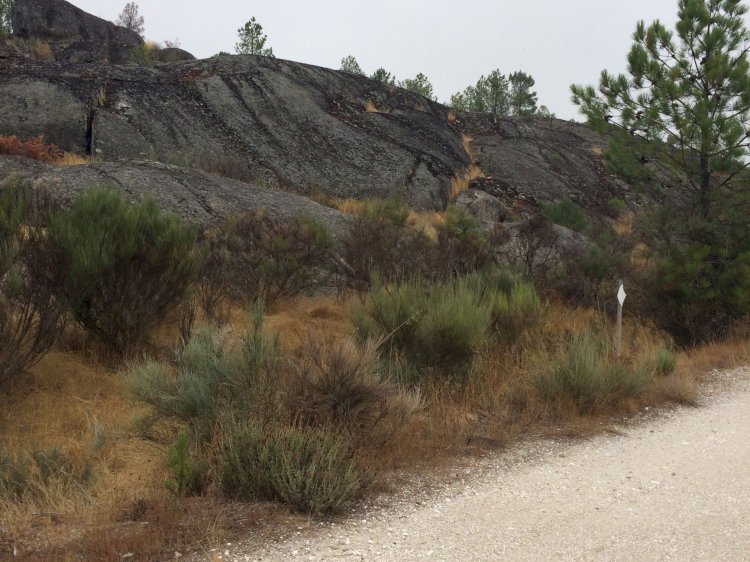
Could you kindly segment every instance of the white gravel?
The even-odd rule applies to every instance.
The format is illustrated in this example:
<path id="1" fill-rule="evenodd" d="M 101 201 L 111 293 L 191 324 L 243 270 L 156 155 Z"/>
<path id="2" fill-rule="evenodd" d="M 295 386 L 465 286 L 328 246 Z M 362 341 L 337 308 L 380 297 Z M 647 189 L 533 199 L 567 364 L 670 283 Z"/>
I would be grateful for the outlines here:
<path id="1" fill-rule="evenodd" d="M 707 396 L 699 409 L 682 408 L 646 422 L 622 429 L 622 435 L 608 434 L 574 444 L 547 441 L 527 444 L 482 462 L 487 465 L 464 479 L 460 472 L 453 483 L 428 501 L 400 497 L 387 509 L 378 508 L 343 523 L 321 523 L 282 542 L 243 552 L 243 546 L 233 545 L 212 552 L 210 559 L 230 562 L 308 560 L 361 561 L 430 560 L 434 561 L 527 560 L 653 560 L 750 561 L 750 368 L 715 373 L 728 383 L 730 390 Z"/>

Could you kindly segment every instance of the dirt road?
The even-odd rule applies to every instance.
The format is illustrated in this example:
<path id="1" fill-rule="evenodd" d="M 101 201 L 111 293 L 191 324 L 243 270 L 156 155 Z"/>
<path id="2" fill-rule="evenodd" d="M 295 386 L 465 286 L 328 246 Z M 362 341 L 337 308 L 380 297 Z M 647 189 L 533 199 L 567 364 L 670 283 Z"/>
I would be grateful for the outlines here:
<path id="1" fill-rule="evenodd" d="M 223 560 L 239 561 L 262 560 L 375 560 L 379 561 L 578 560 L 653 560 L 750 561 L 750 369 L 739 369 L 720 375 L 731 381 L 731 390 L 706 397 L 699 409 L 681 409 L 647 422 L 622 429 L 622 435 L 607 434 L 575 445 L 546 442 L 521 448 L 514 453 L 499 455 L 481 476 L 457 481 L 428 502 L 406 501 L 390 509 L 376 511 L 344 524 L 326 524 L 283 543 L 246 553 L 233 544 L 217 552 Z"/>

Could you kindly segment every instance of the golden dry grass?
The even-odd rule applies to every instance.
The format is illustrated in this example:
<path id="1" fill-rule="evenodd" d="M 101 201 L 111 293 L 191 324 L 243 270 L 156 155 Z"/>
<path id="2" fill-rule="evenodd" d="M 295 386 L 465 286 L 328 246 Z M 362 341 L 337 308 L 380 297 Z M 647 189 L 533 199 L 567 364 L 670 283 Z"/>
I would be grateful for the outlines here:
<path id="1" fill-rule="evenodd" d="M 78 154 L 67 152 L 65 152 L 59 160 L 55 161 L 55 165 L 64 167 L 89 164 L 95 161 L 92 157 L 78 155 Z"/>
<path id="2" fill-rule="evenodd" d="M 378 108 L 376 104 L 370 99 L 365 99 L 365 113 L 377 113 L 386 114 L 391 113 L 387 110 L 383 110 Z"/>
<path id="3" fill-rule="evenodd" d="M 451 179 L 449 195 L 449 201 L 454 201 L 460 194 L 468 189 L 472 180 L 485 176 L 478 164 L 472 164 L 467 170 Z"/>
<path id="4" fill-rule="evenodd" d="M 434 242 L 437 240 L 438 234 L 437 228 L 444 223 L 444 212 L 418 212 L 411 209 L 407 218 L 406 224 L 415 228 L 425 234 L 428 238 Z"/>
<path id="5" fill-rule="evenodd" d="M 85 494 L 62 496 L 50 490 L 48 501 L 31 505 L 0 504 L 0 520 L 7 536 L 2 540 L 34 545 L 51 560 L 107 559 L 106 552 L 136 551 L 145 556 L 179 545 L 191 547 L 219 542 L 226 530 L 225 505 L 209 496 L 194 503 L 170 499 L 164 488 L 168 439 L 159 443 L 143 441 L 133 430 L 133 420 L 151 410 L 130 398 L 121 378 L 79 351 L 54 351 L 32 370 L 28 377 L 0 398 L 0 441 L 10 449 L 23 450 L 58 448 L 79 463 L 91 463 L 97 478 Z M 712 369 L 730 367 L 750 361 L 750 346 L 746 339 L 716 344 L 680 354 L 677 370 L 669 376 L 657 378 L 642 396 L 626 399 L 593 415 L 582 415 L 572 400 L 544 401 L 537 395 L 533 377 L 535 366 L 547 350 L 562 345 L 571 335 L 594 328 L 612 329 L 597 311 L 547 302 L 542 321 L 509 347 L 489 346 L 476 355 L 467 384 L 463 388 L 446 381 L 434 381 L 423 390 L 424 409 L 404 423 L 403 431 L 387 443 L 361 451 L 364 463 L 382 472 L 407 469 L 431 470 L 466 452 L 501 448 L 526 435 L 586 436 L 608 426 L 613 416 L 634 412 L 646 405 L 695 404 L 697 395 L 695 381 Z M 343 298 L 322 296 L 281 300 L 266 314 L 266 330 L 280 334 L 282 348 L 299 357 L 310 337 L 329 342 L 350 338 L 354 330 L 349 315 L 354 296 Z M 669 343 L 661 334 L 626 317 L 624 328 L 624 360 L 634 362 Z M 230 315 L 230 328 L 238 334 L 252 322 L 249 308 L 233 306 Z M 159 345 L 167 350 L 177 342 L 178 330 L 174 321 L 155 335 Z M 440 221 L 440 214 L 410 215 L 410 223 Z M 143 527 L 137 521 L 141 507 L 150 525 Z"/>

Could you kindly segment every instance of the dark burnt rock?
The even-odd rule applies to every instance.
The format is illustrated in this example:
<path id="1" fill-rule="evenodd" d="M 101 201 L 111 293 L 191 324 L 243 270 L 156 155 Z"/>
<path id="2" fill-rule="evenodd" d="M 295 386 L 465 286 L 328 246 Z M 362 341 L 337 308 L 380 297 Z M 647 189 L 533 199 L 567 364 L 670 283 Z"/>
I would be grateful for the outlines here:
<path id="1" fill-rule="evenodd" d="M 0 156 L 0 178 L 15 176 L 49 194 L 53 201 L 65 206 L 71 204 L 80 193 L 95 186 L 105 185 L 118 189 L 130 200 L 137 201 L 151 196 L 164 208 L 173 211 L 185 219 L 206 226 L 216 223 L 227 217 L 250 211 L 265 210 L 271 217 L 285 219 L 303 215 L 322 221 L 336 235 L 342 233 L 348 221 L 340 212 L 297 195 L 251 186 L 235 180 L 209 175 L 205 173 L 154 162 L 104 162 L 64 167 L 56 167 L 23 157 Z"/>
<path id="2" fill-rule="evenodd" d="M 142 38 L 134 32 L 87 13 L 63 0 L 15 0 L 12 15 L 12 24 L 15 36 L 26 39 L 34 38 L 47 41 L 57 61 L 80 63 L 87 62 L 105 62 L 115 64 L 127 63 L 132 50 L 144 42 Z"/>
<path id="3" fill-rule="evenodd" d="M 460 118 L 466 133 L 473 137 L 475 157 L 486 176 L 491 177 L 493 183 L 471 188 L 481 189 L 508 202 L 501 193 L 512 189 L 530 202 L 537 201 L 542 202 L 570 198 L 588 209 L 607 214 L 609 201 L 615 198 L 623 200 L 628 207 L 634 208 L 641 202 L 640 196 L 631 191 L 627 184 L 606 171 L 602 154 L 607 146 L 607 139 L 584 125 L 555 119 L 536 117 L 515 117 L 498 119 L 483 115 L 461 113 Z"/>
<path id="4" fill-rule="evenodd" d="M 570 196 L 588 210 L 605 211 L 614 197 L 633 207 L 638 200 L 625 184 L 606 174 L 601 154 L 607 139 L 578 124 L 542 118 L 494 118 L 490 116 L 456 112 L 416 94 L 357 75 L 267 57 L 225 56 L 199 61 L 164 62 L 151 66 L 105 64 L 127 62 L 132 48 L 142 44 L 138 35 L 89 15 L 62 0 L 16 0 L 13 20 L 19 35 L 48 40 L 59 62 L 41 63 L 19 58 L 0 58 L 0 133 L 27 137 L 44 134 L 47 140 L 76 153 L 96 155 L 99 160 L 148 159 L 215 171 L 257 185 L 300 193 L 359 198 L 402 194 L 414 208 L 432 210 L 445 208 L 451 189 L 451 179 L 463 177 L 474 162 L 480 166 L 485 177 L 469 186 L 499 198 L 506 206 L 536 207 L 536 203 Z M 168 49 L 157 52 L 157 57 L 189 58 L 186 52 Z M 473 138 L 471 156 L 465 150 L 463 134 Z"/>
<path id="5" fill-rule="evenodd" d="M 341 197 L 382 197 L 396 193 L 404 195 L 415 208 L 436 210 L 444 207 L 454 175 L 465 173 L 471 162 L 463 147 L 461 132 L 449 126 L 446 108 L 414 94 L 391 88 L 364 77 L 266 57 L 235 56 L 148 66 L 126 66 L 51 64 L 0 64 L 0 134 L 44 135 L 68 151 L 94 154 L 103 159 L 148 158 L 181 164 L 217 160 L 237 162 L 237 168 L 252 168 L 251 183 L 308 194 L 319 192 Z M 368 112 L 367 99 L 377 98 L 384 110 Z"/>

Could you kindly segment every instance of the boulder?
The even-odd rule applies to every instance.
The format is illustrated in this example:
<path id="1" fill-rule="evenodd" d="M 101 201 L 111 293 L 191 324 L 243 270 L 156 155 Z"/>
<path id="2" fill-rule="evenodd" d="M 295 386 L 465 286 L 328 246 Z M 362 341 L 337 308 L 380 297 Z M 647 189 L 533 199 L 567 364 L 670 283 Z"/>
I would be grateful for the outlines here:
<path id="1" fill-rule="evenodd" d="M 57 61 L 81 63 L 90 62 L 104 62 L 114 64 L 120 64 L 128 62 L 132 50 L 144 42 L 137 33 L 87 13 L 64 0 L 14 0 L 11 18 L 14 35 L 24 39 L 38 39 L 46 42 L 50 47 Z"/>
<path id="2" fill-rule="evenodd" d="M 168 62 L 191 61 L 196 60 L 196 57 L 190 53 L 180 48 L 174 47 L 168 47 L 164 48 L 156 49 L 153 54 L 154 60 L 158 62 Z"/>
<path id="3" fill-rule="evenodd" d="M 497 198 L 489 194 L 482 191 L 472 189 L 468 189 L 460 194 L 454 202 L 456 206 L 465 210 L 471 215 L 482 222 L 492 224 L 509 220 L 511 216 L 510 209 Z"/>

